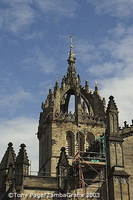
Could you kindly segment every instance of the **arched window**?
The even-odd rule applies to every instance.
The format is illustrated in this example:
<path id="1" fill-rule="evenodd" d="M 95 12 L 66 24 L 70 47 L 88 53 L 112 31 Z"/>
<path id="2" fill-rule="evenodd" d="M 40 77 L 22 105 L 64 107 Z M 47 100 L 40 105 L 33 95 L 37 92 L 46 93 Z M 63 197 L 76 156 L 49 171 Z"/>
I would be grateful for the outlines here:
<path id="1" fill-rule="evenodd" d="M 68 108 L 68 113 L 71 113 L 69 112 L 74 113 L 75 111 L 75 95 L 71 95 L 69 99 Z"/>
<path id="2" fill-rule="evenodd" d="M 67 132 L 66 138 L 67 144 L 67 148 L 66 146 L 69 157 L 70 156 L 74 156 L 74 146 L 75 148 L 74 139 L 74 134 L 71 132 Z"/>
<path id="3" fill-rule="evenodd" d="M 83 112 L 88 113 L 89 115 L 89 110 L 87 105 L 84 99 L 81 97 L 81 104 Z"/>
<path id="4" fill-rule="evenodd" d="M 91 105 L 89 101 L 82 95 L 81 96 L 81 104 L 83 112 L 88 114 L 92 116 L 94 115 L 94 113 Z"/>
<path id="5" fill-rule="evenodd" d="M 79 132 L 78 134 L 78 138 L 76 139 L 78 139 L 78 143 L 79 151 L 84 151 L 85 142 L 85 138 L 83 133 Z"/>
<path id="6" fill-rule="evenodd" d="M 113 126 L 114 130 L 114 133 L 117 133 L 118 129 L 118 119 L 116 114 L 114 114 L 113 119 L 113 124 L 114 128 Z"/>
<path id="7" fill-rule="evenodd" d="M 117 160 L 117 165 L 122 166 L 123 166 L 123 162 L 122 153 L 123 155 L 122 150 L 122 146 L 120 144 L 116 144 Z"/>
<path id="8" fill-rule="evenodd" d="M 67 90 L 67 94 L 66 92 L 62 98 L 61 105 L 61 111 L 64 113 L 70 113 L 68 112 L 74 113 L 75 111 L 75 105 L 76 107 L 75 102 L 75 92 L 73 90 L 69 90 L 68 92 Z"/>
<path id="9" fill-rule="evenodd" d="M 111 133 L 114 133 L 114 117 L 111 113 L 110 118 L 110 129 Z"/>
<path id="10" fill-rule="evenodd" d="M 95 136 L 91 133 L 87 133 L 86 142 L 86 149 L 88 149 L 93 141 L 95 141 Z"/>

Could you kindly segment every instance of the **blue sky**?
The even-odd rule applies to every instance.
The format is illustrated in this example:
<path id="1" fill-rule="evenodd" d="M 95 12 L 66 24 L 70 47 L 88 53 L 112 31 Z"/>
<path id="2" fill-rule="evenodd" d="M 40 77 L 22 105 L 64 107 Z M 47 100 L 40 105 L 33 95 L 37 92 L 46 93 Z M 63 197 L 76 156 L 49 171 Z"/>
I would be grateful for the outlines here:
<path id="1" fill-rule="evenodd" d="M 132 90 L 133 80 L 133 15 L 133 0 L 39 0 L 0 0 L 0 121 L 1 139 L 0 144 L 1 152 L 4 153 L 8 142 L 12 141 L 17 151 L 20 143 L 26 143 L 30 160 L 33 160 L 33 168 L 37 170 L 38 156 L 38 142 L 35 134 L 37 130 L 41 102 L 43 101 L 50 87 L 53 87 L 56 80 L 60 80 L 65 73 L 67 68 L 67 59 L 69 48 L 69 35 L 73 35 L 75 50 L 77 61 L 77 70 L 80 74 L 82 81 L 89 80 L 90 86 L 94 88 L 95 81 L 97 81 L 100 89 L 100 94 L 107 99 L 111 95 L 115 96 L 116 101 L 120 111 L 120 125 L 126 120 L 130 123 L 133 116 L 133 94 Z"/>

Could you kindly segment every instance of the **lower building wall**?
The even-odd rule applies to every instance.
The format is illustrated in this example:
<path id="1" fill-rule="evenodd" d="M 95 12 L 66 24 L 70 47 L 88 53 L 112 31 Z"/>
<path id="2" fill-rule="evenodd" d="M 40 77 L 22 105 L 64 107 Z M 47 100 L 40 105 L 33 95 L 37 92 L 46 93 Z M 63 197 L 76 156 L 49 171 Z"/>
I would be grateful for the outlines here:
<path id="1" fill-rule="evenodd" d="M 125 171 L 130 175 L 129 180 L 129 186 L 130 200 L 132 200 L 133 198 L 133 136 L 131 136 L 126 138 L 125 137 L 123 145 L 124 159 Z"/>
<path id="2" fill-rule="evenodd" d="M 93 200 L 91 199 L 95 200 L 99 199 L 99 200 L 103 198 L 103 195 L 100 190 L 102 186 L 98 184 L 91 184 L 90 186 L 82 188 L 76 189 L 71 191 L 72 198 L 71 199 L 85 200 L 87 199 L 89 200 L 89 199 Z M 104 193 L 106 193 L 105 191 Z"/>
<path id="3" fill-rule="evenodd" d="M 112 199 L 117 200 L 123 200 L 121 198 L 122 192 L 121 194 L 122 190 L 121 192 L 120 182 L 118 178 L 114 178 L 113 182 L 114 180 L 114 194 L 112 194 Z M 111 197 L 111 194 L 110 195 Z"/>
<path id="4" fill-rule="evenodd" d="M 52 199 L 54 193 L 56 193 L 57 189 L 57 178 L 55 177 L 50 177 L 32 176 L 24 176 L 23 183 L 23 185 L 21 191 L 19 192 L 18 193 L 16 197 L 21 198 L 19 199 L 25 200 L 30 199 L 28 200 L 42 199 L 40 200 Z"/>

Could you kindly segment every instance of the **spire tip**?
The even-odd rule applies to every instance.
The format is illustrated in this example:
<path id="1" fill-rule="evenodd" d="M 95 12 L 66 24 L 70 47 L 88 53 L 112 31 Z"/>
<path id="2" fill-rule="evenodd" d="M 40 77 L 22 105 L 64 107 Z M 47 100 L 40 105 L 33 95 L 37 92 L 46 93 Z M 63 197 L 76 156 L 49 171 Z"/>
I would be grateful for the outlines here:
<path id="1" fill-rule="evenodd" d="M 76 61 L 75 55 L 73 51 L 73 47 L 74 47 L 73 43 L 73 39 L 71 35 L 69 36 L 70 40 L 70 49 L 69 53 L 68 62 L 69 65 L 74 64 L 75 64 L 75 59 Z"/>

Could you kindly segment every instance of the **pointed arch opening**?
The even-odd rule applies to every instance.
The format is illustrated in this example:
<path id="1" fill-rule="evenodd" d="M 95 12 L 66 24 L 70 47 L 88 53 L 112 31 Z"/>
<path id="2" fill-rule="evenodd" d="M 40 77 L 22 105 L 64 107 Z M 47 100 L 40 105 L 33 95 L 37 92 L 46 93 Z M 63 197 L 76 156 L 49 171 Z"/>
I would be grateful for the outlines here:
<path id="1" fill-rule="evenodd" d="M 118 131 L 118 118 L 116 114 L 111 114 L 110 117 L 110 129 L 111 133 L 115 133 L 114 134 Z"/>
<path id="2" fill-rule="evenodd" d="M 93 116 L 94 114 L 93 109 L 90 103 L 82 93 L 78 93 L 73 89 L 71 89 L 67 91 L 63 96 L 61 102 L 61 109 L 62 113 L 69 113 L 71 112 L 73 114 L 77 112 L 79 109 L 81 113 L 82 111 L 82 114 L 89 115 Z"/>
<path id="3" fill-rule="evenodd" d="M 77 134 L 78 146 L 79 151 L 84 152 L 85 148 L 85 137 L 83 133 L 81 132 L 80 132 Z"/>
<path id="4" fill-rule="evenodd" d="M 69 113 L 73 113 L 71 114 L 75 113 L 75 95 L 70 95 L 69 101 L 68 104 L 68 110 L 67 108 L 68 112 Z"/>
<path id="5" fill-rule="evenodd" d="M 89 132 L 88 131 L 86 139 L 87 145 L 86 143 L 86 147 L 88 150 L 91 145 L 95 140 L 95 135 L 94 137 L 93 133 Z"/>
<path id="6" fill-rule="evenodd" d="M 74 156 L 74 152 L 75 154 L 74 150 L 75 144 L 74 136 L 73 132 L 69 131 L 68 131 L 66 135 L 66 142 L 67 142 L 66 146 L 67 152 L 69 156 Z"/>
<path id="7" fill-rule="evenodd" d="M 83 112 L 84 113 L 86 113 L 92 116 L 94 115 L 94 113 L 92 107 L 87 99 L 81 94 L 81 104 Z"/>
<path id="8" fill-rule="evenodd" d="M 74 136 L 73 132 L 69 132 L 71 131 L 67 132 L 66 137 L 66 142 L 67 142 L 66 146 L 67 152 L 69 156 L 74 156 L 74 152 L 75 154 L 74 149 L 75 143 Z"/>
<path id="9" fill-rule="evenodd" d="M 72 90 L 70 90 L 66 92 L 62 99 L 61 106 L 61 111 L 64 113 L 70 113 L 71 111 L 72 114 L 75 113 L 76 107 L 76 96 L 74 91 Z"/>

